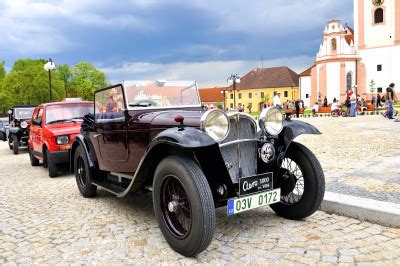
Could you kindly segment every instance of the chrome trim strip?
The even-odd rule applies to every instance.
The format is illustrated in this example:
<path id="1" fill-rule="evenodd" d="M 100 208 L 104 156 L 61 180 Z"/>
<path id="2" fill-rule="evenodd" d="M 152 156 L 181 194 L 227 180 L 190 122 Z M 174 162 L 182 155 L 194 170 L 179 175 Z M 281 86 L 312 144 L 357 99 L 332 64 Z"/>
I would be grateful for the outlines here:
<path id="1" fill-rule="evenodd" d="M 236 144 L 244 142 L 258 142 L 258 140 L 256 139 L 237 139 L 239 140 L 235 140 L 230 142 L 224 143 L 219 145 L 220 148 L 227 146 Z"/>

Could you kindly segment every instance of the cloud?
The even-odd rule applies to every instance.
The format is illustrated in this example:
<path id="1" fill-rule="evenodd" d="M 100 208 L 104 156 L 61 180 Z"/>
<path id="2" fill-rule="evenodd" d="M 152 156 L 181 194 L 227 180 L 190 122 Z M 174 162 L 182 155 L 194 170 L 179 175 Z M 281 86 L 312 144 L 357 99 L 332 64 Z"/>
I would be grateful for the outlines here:
<path id="1" fill-rule="evenodd" d="M 178 62 L 165 64 L 142 62 L 131 63 L 127 62 L 119 66 L 104 67 L 99 68 L 106 73 L 111 83 L 118 83 L 127 80 L 155 80 L 159 79 L 176 80 L 194 80 L 198 81 L 199 85 L 203 87 L 214 86 L 226 86 L 226 78 L 233 73 L 243 75 L 255 67 L 261 67 L 261 62 L 250 60 L 234 60 L 232 61 L 220 61 L 198 62 Z M 314 57 L 301 56 L 289 58 L 282 58 L 271 60 L 267 60 L 263 62 L 264 67 L 287 66 L 298 72 L 302 71 L 311 65 L 314 61 Z"/>

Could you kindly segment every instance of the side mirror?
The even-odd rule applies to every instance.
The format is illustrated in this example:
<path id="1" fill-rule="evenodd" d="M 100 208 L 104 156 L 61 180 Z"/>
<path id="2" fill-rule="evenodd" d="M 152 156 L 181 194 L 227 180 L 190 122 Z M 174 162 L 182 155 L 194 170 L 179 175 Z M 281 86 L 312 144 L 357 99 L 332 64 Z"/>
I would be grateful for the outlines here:
<path id="1" fill-rule="evenodd" d="M 32 125 L 40 126 L 41 128 L 42 124 L 42 120 L 40 118 L 38 119 L 33 119 L 32 121 Z"/>
<path id="2" fill-rule="evenodd" d="M 12 114 L 12 110 L 8 110 L 8 112 L 7 112 L 10 116 Z"/>

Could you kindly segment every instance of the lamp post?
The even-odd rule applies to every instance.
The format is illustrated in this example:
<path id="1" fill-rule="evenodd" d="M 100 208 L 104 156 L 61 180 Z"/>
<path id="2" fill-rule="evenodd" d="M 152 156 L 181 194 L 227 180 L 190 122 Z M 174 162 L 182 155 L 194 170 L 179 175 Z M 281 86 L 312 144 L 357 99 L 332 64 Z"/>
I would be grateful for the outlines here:
<path id="1" fill-rule="evenodd" d="M 226 93 L 229 91 L 225 90 L 223 90 L 222 89 L 221 94 L 223 94 L 224 103 L 223 107 L 224 111 L 225 111 L 227 107 L 226 106 Z"/>
<path id="2" fill-rule="evenodd" d="M 49 90 L 50 96 L 50 103 L 52 100 L 52 91 L 51 74 L 51 70 L 54 70 L 55 69 L 55 65 L 51 58 L 49 58 L 49 60 L 44 66 L 44 68 L 47 72 L 48 70 L 49 80 L 49 86 L 50 92 Z"/>
<path id="3" fill-rule="evenodd" d="M 236 89 L 236 84 L 239 84 L 241 81 L 241 79 L 239 75 L 237 74 L 232 74 L 228 77 L 227 81 L 228 83 L 233 84 L 233 88 L 234 102 L 234 109 L 236 109 L 236 97 L 235 93 Z"/>

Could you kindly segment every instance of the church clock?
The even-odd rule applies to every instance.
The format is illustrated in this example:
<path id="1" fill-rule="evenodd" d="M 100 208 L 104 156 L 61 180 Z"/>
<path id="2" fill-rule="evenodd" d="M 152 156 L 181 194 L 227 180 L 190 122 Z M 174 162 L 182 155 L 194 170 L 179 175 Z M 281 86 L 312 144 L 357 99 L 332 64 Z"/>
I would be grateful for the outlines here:
<path id="1" fill-rule="evenodd" d="M 384 0 L 372 0 L 372 3 L 376 6 L 381 6 L 384 2 Z"/>

